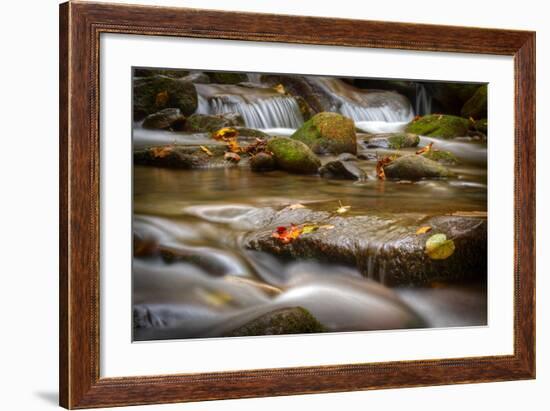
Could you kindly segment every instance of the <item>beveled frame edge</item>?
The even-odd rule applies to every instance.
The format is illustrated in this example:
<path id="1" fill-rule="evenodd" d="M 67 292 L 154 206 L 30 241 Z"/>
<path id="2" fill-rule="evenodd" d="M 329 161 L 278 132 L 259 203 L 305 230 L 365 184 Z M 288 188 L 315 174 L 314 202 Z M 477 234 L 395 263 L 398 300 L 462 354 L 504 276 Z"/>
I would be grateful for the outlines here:
<path id="1" fill-rule="evenodd" d="M 527 379 L 535 378 L 535 32 L 307 17 L 99 3 L 69 2 L 60 5 L 60 271 L 60 364 L 59 375 L 60 405 L 69 409 L 314 393 Z M 99 57 L 99 35 L 108 32 L 132 34 L 263 41 L 431 51 L 493 54 L 514 56 L 515 66 L 515 128 L 514 355 L 358 364 L 140 377 L 100 378 L 99 367 Z"/>

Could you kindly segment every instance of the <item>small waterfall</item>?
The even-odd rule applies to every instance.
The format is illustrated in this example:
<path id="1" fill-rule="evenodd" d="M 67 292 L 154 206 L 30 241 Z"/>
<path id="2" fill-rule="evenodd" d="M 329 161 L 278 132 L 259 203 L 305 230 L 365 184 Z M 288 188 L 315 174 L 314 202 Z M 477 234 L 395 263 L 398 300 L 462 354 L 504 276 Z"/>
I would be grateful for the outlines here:
<path id="1" fill-rule="evenodd" d="M 424 115 L 432 113 L 432 98 L 427 91 L 425 85 L 421 83 L 416 83 L 416 94 L 415 111 L 416 115 Z"/>
<path id="2" fill-rule="evenodd" d="M 330 98 L 332 107 L 330 111 L 337 111 L 357 122 L 373 121 L 394 122 L 408 122 L 414 117 L 413 109 L 407 98 L 400 94 L 392 91 L 374 90 L 364 90 L 356 88 L 336 78 L 322 77 L 312 77 L 307 79 L 314 87 L 320 90 Z"/>
<path id="3" fill-rule="evenodd" d="M 243 99 L 237 96 L 225 96 L 221 97 L 215 97 L 209 100 L 210 112 L 216 114 L 235 112 L 241 114 L 247 127 L 264 129 L 271 128 L 299 128 L 303 123 L 303 118 L 296 100 L 292 97 L 283 96 L 257 100 L 253 102 L 247 102 Z"/>

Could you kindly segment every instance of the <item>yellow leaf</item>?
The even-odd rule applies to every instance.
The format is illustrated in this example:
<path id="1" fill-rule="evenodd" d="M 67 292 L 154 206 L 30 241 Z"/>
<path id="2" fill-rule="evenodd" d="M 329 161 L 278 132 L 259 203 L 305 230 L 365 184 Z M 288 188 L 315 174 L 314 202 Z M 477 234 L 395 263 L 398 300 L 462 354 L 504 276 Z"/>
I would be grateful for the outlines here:
<path id="1" fill-rule="evenodd" d="M 208 155 L 211 156 L 213 156 L 213 153 L 206 147 L 202 145 L 201 144 L 200 149 Z"/>
<path id="2" fill-rule="evenodd" d="M 285 94 L 286 91 L 285 90 L 284 86 L 281 84 L 278 84 L 272 88 L 277 92 L 281 94 Z"/>
<path id="3" fill-rule="evenodd" d="M 487 218 L 487 211 L 457 211 L 450 214 L 454 216 L 469 217 L 476 217 Z"/>
<path id="4" fill-rule="evenodd" d="M 454 253 L 455 249 L 455 245 L 453 240 L 448 240 L 445 234 L 435 234 L 428 239 L 426 243 L 425 250 L 426 254 L 432 259 L 437 260 L 441 260 L 445 259 L 449 257 Z"/>
<path id="5" fill-rule="evenodd" d="M 324 229 L 328 230 L 336 228 L 334 227 L 336 226 L 332 225 L 326 224 L 328 225 L 321 225 L 320 224 L 319 229 Z"/>
<path id="6" fill-rule="evenodd" d="M 302 229 L 302 234 L 308 234 L 316 231 L 320 228 L 319 227 L 318 225 L 304 225 Z"/>
<path id="7" fill-rule="evenodd" d="M 350 210 L 351 206 L 344 206 L 340 200 L 339 202 L 339 206 L 336 210 L 336 213 L 341 214 L 347 213 Z"/>
<path id="8" fill-rule="evenodd" d="M 430 231 L 431 231 L 432 228 L 429 226 L 425 226 L 418 228 L 418 230 L 416 232 L 417 235 L 424 234 Z"/>
<path id="9" fill-rule="evenodd" d="M 230 152 L 237 153 L 241 152 L 241 148 L 239 144 L 235 138 L 232 138 L 227 140 L 227 145 Z"/>
<path id="10" fill-rule="evenodd" d="M 221 129 L 220 129 L 212 133 L 211 137 L 217 140 L 226 140 L 231 138 L 235 138 L 238 136 L 238 132 L 235 128 L 226 127 Z"/>

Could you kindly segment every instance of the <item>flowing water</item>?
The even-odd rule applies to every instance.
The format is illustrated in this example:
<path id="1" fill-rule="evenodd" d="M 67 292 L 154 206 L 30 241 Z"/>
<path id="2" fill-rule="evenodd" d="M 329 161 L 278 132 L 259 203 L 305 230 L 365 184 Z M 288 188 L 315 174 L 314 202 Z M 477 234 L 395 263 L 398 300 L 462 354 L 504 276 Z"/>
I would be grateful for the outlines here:
<path id="1" fill-rule="evenodd" d="M 482 284 L 440 284 L 435 287 L 387 287 L 362 275 L 356 267 L 306 259 L 290 260 L 246 248 L 244 241 L 246 235 L 263 227 L 276 210 L 298 203 L 317 211 L 333 211 L 340 203 L 351 206 L 350 215 L 382 216 L 389 223 L 376 234 L 381 241 L 386 234 L 422 217 L 440 215 L 457 211 L 487 211 L 486 145 L 467 141 L 448 141 L 422 137 L 421 146 L 433 141 L 438 148 L 453 152 L 461 161 L 459 166 L 451 167 L 457 177 L 447 180 L 428 180 L 404 184 L 392 181 L 380 181 L 375 178 L 376 161 L 360 160 L 357 164 L 372 178 L 363 182 L 323 179 L 318 176 L 294 175 L 279 171 L 253 174 L 248 167 L 217 168 L 184 170 L 134 166 L 133 197 L 134 216 L 133 230 L 138 236 L 189 258 L 177 261 L 166 260 L 158 256 L 133 258 L 134 339 L 138 340 L 219 337 L 263 314 L 282 307 L 305 307 L 331 332 L 403 328 L 410 318 L 420 317 L 426 327 L 470 326 L 486 324 L 486 287 Z M 259 128 L 272 135 L 290 135 L 303 121 L 294 98 L 279 95 L 270 89 L 222 85 L 197 85 L 200 97 L 199 113 L 240 112 L 249 126 Z M 343 83 L 320 78 L 317 85 L 333 93 L 337 110 L 353 118 L 358 128 L 370 132 L 400 131 L 413 114 L 412 107 L 392 94 L 353 92 Z M 163 144 L 214 144 L 208 135 L 145 130 L 135 123 L 133 139 L 134 148 Z M 250 82 L 259 82 L 259 78 L 250 78 Z M 401 153 L 415 152 L 405 148 Z M 380 154 L 385 150 L 369 150 Z"/>

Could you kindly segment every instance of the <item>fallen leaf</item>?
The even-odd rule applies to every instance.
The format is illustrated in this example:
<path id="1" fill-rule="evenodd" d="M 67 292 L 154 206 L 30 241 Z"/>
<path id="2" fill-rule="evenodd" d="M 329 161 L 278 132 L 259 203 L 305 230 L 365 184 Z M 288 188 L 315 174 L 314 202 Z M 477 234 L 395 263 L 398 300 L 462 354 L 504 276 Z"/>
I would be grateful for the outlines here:
<path id="1" fill-rule="evenodd" d="M 211 305 L 216 306 L 221 306 L 226 304 L 232 301 L 233 297 L 229 294 L 222 291 L 201 290 L 200 294 L 205 301 Z"/>
<path id="2" fill-rule="evenodd" d="M 437 260 L 441 260 L 445 259 L 449 257 L 454 253 L 455 249 L 455 245 L 453 240 L 448 240 L 445 234 L 434 234 L 426 241 L 425 252 L 431 259 Z"/>
<path id="3" fill-rule="evenodd" d="M 301 228 L 293 224 L 288 228 L 283 226 L 277 227 L 275 232 L 272 233 L 272 237 L 277 239 L 283 244 L 288 244 L 300 236 L 302 232 Z"/>
<path id="4" fill-rule="evenodd" d="M 475 119 L 474 121 L 473 117 L 470 116 L 469 119 L 470 122 L 475 124 Z"/>
<path id="5" fill-rule="evenodd" d="M 238 132 L 235 128 L 226 127 L 216 131 L 211 134 L 212 138 L 216 139 L 217 140 L 227 140 L 231 138 L 235 138 L 238 136 Z"/>
<path id="6" fill-rule="evenodd" d="M 200 149 L 208 155 L 211 156 L 213 156 L 213 153 L 206 147 L 202 145 L 201 144 Z"/>
<path id="7" fill-rule="evenodd" d="M 224 156 L 224 160 L 236 163 L 238 163 L 241 159 L 239 155 L 233 152 L 225 152 Z"/>
<path id="8" fill-rule="evenodd" d="M 438 120 L 441 120 L 443 116 L 444 115 L 439 115 Z"/>
<path id="9" fill-rule="evenodd" d="M 328 230 L 336 228 L 334 227 L 336 226 L 332 225 L 326 224 L 328 225 L 321 225 L 320 224 L 319 229 L 324 229 Z"/>
<path id="10" fill-rule="evenodd" d="M 305 206 L 299 203 L 295 203 L 297 204 L 293 204 L 289 206 L 288 207 L 289 210 L 301 209 L 306 208 Z"/>
<path id="11" fill-rule="evenodd" d="M 256 138 L 254 143 L 252 143 L 247 146 L 243 149 L 241 150 L 251 155 L 258 154 L 256 153 L 262 152 L 266 152 L 267 143 L 264 139 Z"/>
<path id="12" fill-rule="evenodd" d="M 384 166 L 385 166 L 393 161 L 392 158 L 388 157 L 384 157 L 377 162 L 376 168 L 376 172 L 378 179 L 383 180 L 385 180 L 386 176 L 385 177 Z"/>
<path id="13" fill-rule="evenodd" d="M 426 153 L 432 150 L 433 142 L 431 142 L 426 146 L 417 151 L 416 152 L 417 155 L 421 154 Z"/>
<path id="14" fill-rule="evenodd" d="M 281 94 L 285 94 L 286 92 L 284 86 L 281 84 L 278 84 L 272 88 L 277 92 Z"/>
<path id="15" fill-rule="evenodd" d="M 241 152 L 241 148 L 236 138 L 231 138 L 227 140 L 227 146 L 229 151 L 234 153 L 238 153 Z"/>
<path id="16" fill-rule="evenodd" d="M 317 231 L 319 228 L 319 226 L 317 225 L 305 225 L 302 227 L 301 234 L 308 234 Z"/>
<path id="17" fill-rule="evenodd" d="M 157 107 L 161 107 L 165 106 L 168 102 L 169 98 L 169 94 L 168 91 L 161 91 L 163 92 L 159 92 L 155 97 L 155 104 Z"/>
<path id="18" fill-rule="evenodd" d="M 339 206 L 336 210 L 336 213 L 341 214 L 347 213 L 350 210 L 351 206 L 344 206 L 340 200 L 339 202 Z"/>
<path id="19" fill-rule="evenodd" d="M 154 147 L 150 149 L 150 151 L 154 158 L 163 158 L 170 154 L 172 152 L 173 148 L 172 146 L 165 146 L 161 147 Z"/>
<path id="20" fill-rule="evenodd" d="M 430 231 L 431 231 L 432 228 L 429 226 L 425 226 L 418 228 L 418 230 L 416 232 L 417 235 L 424 234 Z"/>

